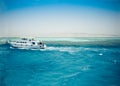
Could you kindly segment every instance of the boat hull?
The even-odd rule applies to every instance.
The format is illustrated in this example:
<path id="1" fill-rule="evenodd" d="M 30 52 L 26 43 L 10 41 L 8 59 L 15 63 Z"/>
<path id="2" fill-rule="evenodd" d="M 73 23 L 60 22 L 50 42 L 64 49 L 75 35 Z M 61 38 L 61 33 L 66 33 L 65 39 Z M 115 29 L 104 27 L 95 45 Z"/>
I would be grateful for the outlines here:
<path id="1" fill-rule="evenodd" d="M 25 39 L 24 37 L 24 39 L 12 41 L 9 40 L 8 42 L 10 45 L 11 46 L 15 48 L 19 48 L 28 49 L 45 49 L 46 48 L 46 44 L 41 41 L 36 40 L 32 39 Z"/>
<path id="2" fill-rule="evenodd" d="M 45 49 L 47 47 L 43 46 L 41 47 L 39 46 L 24 46 L 18 45 L 20 46 L 16 45 L 18 46 L 14 45 L 10 45 L 15 48 L 19 48 L 30 49 Z"/>
<path id="3" fill-rule="evenodd" d="M 44 45 L 25 45 L 21 44 L 9 43 L 11 47 L 12 45 L 13 48 L 17 48 L 30 49 L 45 49 L 46 47 L 45 43 Z"/>

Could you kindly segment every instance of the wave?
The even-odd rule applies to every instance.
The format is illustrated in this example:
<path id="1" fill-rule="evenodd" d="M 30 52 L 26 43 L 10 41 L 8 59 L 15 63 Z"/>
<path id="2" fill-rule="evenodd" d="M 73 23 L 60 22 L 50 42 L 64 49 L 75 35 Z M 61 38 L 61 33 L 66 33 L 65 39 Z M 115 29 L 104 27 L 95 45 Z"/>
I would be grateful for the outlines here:
<path id="1" fill-rule="evenodd" d="M 0 40 L 0 44 L 5 44 L 7 41 L 3 39 L 4 40 Z"/>
<path id="2" fill-rule="evenodd" d="M 48 51 L 54 51 L 67 52 L 71 53 L 78 52 L 79 52 L 80 48 L 78 47 L 79 48 L 73 47 L 49 47 L 45 49 Z"/>
<path id="3" fill-rule="evenodd" d="M 53 44 L 53 46 L 56 45 L 60 45 L 65 46 L 63 45 L 68 46 L 72 46 L 70 45 L 77 46 L 117 46 L 118 47 L 119 46 L 120 48 L 120 38 L 103 38 L 105 37 L 101 38 L 94 38 L 88 37 L 90 38 L 38 38 L 42 40 L 43 40 L 44 44 L 45 42 L 47 46 L 48 45 L 52 46 Z M 3 44 L 7 43 L 8 40 L 15 40 L 20 38 L 0 38 L 0 45 Z M 37 37 L 36 39 L 38 39 Z"/>
<path id="4" fill-rule="evenodd" d="M 13 37 L 0 37 L 0 44 L 5 44 L 9 41 L 7 40 L 15 40 L 19 38 Z"/>
<path id="5" fill-rule="evenodd" d="M 76 72 L 76 73 L 69 74 L 64 76 L 61 77 L 63 78 L 69 78 L 77 76 L 79 73 L 80 75 L 80 72 Z"/>
<path id="6" fill-rule="evenodd" d="M 51 47 L 47 47 L 46 49 L 35 49 L 23 48 L 19 48 L 9 47 L 12 49 L 19 49 L 24 50 L 22 49 L 27 50 L 31 50 L 36 51 L 34 50 L 47 51 L 55 51 L 66 52 L 71 53 L 71 54 L 75 52 L 79 52 L 80 51 L 80 47 L 59 47 L 49 46 Z"/>
<path id="7" fill-rule="evenodd" d="M 10 47 L 10 49 L 21 49 L 21 50 L 30 50 L 30 49 L 27 48 L 14 48 L 14 47 Z M 31 50 L 33 50 L 31 49 Z"/>

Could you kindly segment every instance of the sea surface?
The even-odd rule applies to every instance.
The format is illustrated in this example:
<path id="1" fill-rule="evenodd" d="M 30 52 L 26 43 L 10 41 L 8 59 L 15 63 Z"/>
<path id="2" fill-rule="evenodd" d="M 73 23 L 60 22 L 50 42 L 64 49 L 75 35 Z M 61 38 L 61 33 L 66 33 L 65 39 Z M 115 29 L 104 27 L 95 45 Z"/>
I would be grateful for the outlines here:
<path id="1" fill-rule="evenodd" d="M 96 37 L 90 38 L 86 38 L 82 37 L 84 38 L 37 38 L 35 39 L 40 39 L 44 41 L 46 43 L 47 47 L 46 49 L 41 49 L 43 50 L 37 49 L 38 50 L 32 49 L 33 50 L 25 49 L 15 49 L 9 46 L 6 42 L 8 40 L 14 39 L 14 40 L 19 38 L 0 38 L 0 86 L 120 86 L 120 38 L 114 38 L 116 37 L 110 38 L 94 38 Z"/>

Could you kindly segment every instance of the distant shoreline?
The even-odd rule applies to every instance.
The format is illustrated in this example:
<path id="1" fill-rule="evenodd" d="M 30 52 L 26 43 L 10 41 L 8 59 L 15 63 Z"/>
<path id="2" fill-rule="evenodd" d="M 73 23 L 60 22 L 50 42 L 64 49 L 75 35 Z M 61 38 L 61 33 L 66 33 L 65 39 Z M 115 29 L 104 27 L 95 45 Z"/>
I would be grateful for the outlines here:
<path id="1" fill-rule="evenodd" d="M 3 37 L 7 37 L 5 38 L 10 37 L 16 37 L 14 38 L 19 37 L 21 38 L 22 37 L 29 37 L 33 38 L 40 37 L 44 37 L 48 38 L 51 37 L 53 38 L 56 37 L 54 38 L 59 37 L 57 38 L 66 37 L 120 37 L 120 35 L 104 34 L 95 34 L 81 33 L 44 33 L 42 34 L 36 34 L 24 35 L 20 36 L 22 35 L 10 35 L 0 36 L 0 38 Z"/>

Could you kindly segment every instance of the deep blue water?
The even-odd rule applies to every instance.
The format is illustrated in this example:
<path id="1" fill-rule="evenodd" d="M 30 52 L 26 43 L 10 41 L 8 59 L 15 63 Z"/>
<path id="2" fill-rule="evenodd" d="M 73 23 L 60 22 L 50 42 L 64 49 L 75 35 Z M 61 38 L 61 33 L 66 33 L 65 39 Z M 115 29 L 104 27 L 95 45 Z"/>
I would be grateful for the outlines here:
<path id="1" fill-rule="evenodd" d="M 67 40 L 67 42 L 65 42 L 66 38 L 64 41 L 58 40 L 52 40 L 52 39 L 48 41 L 45 40 L 47 44 L 47 48 L 44 50 L 36 50 L 16 49 L 10 48 L 9 44 L 0 44 L 0 86 L 120 86 L 120 40 L 118 37 L 117 39 L 113 38 L 105 38 L 103 41 L 103 38 L 96 39 L 94 38 L 84 39 L 88 41 L 84 41 L 83 42 L 83 38 L 77 38 L 77 41 L 74 37 L 74 41 L 73 42 L 71 38 L 70 40 L 72 41 Z"/>

